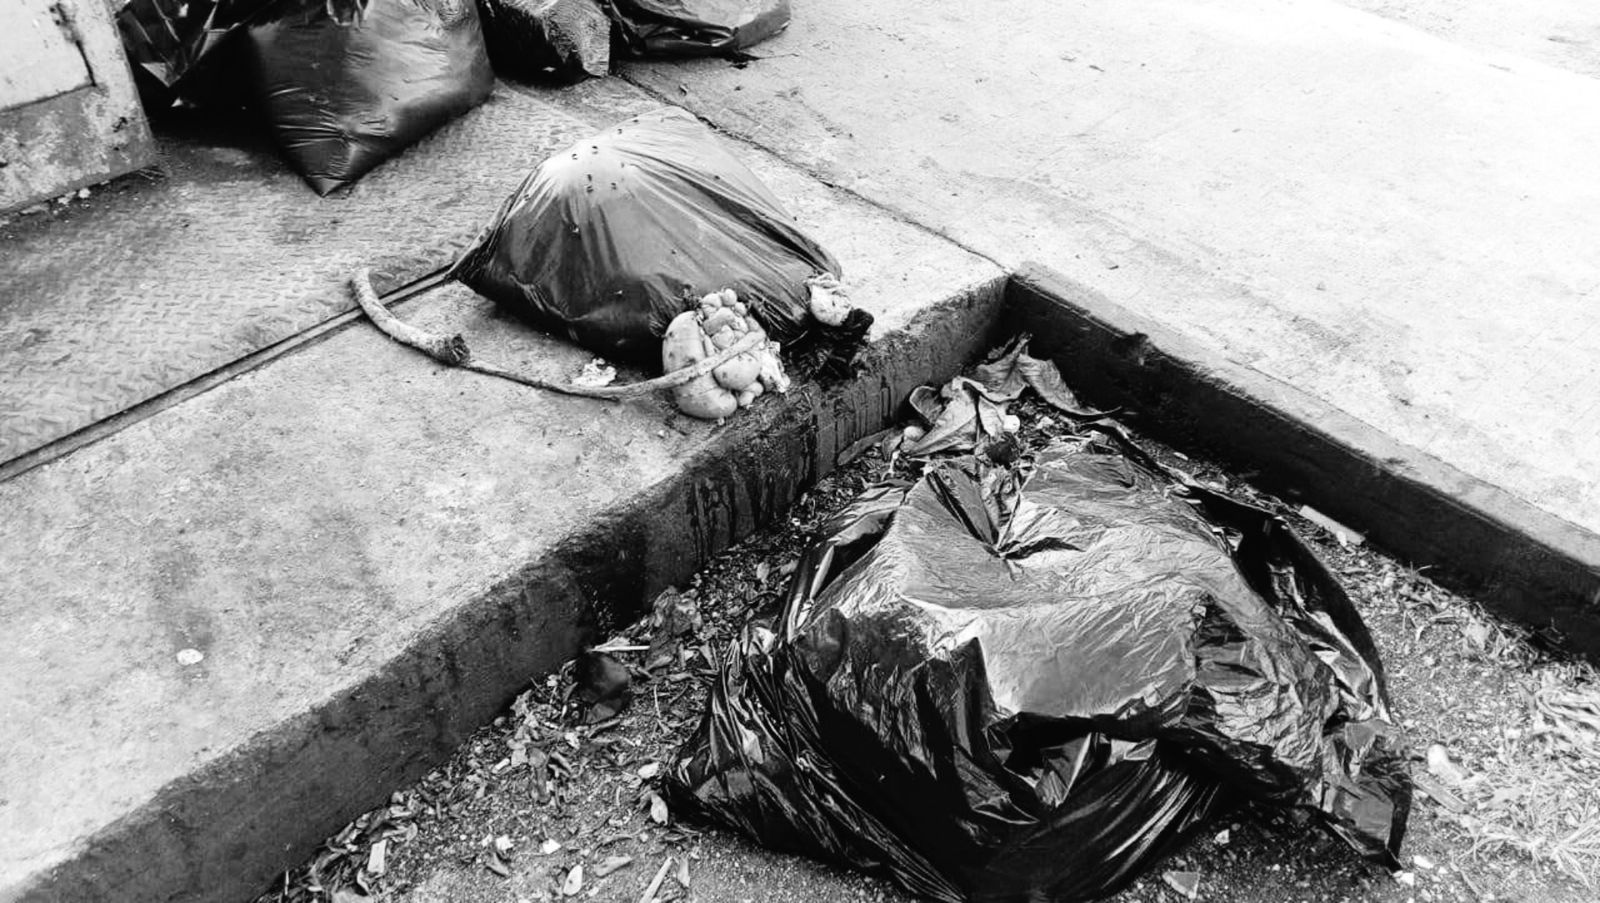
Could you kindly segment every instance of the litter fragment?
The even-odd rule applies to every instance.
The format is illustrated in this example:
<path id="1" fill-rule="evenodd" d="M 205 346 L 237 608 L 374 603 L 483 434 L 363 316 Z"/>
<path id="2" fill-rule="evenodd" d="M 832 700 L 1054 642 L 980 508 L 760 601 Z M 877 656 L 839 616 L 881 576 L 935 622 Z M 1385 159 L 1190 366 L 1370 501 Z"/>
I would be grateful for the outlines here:
<path id="1" fill-rule="evenodd" d="M 381 839 L 374 842 L 369 852 L 365 870 L 374 877 L 382 877 L 386 870 L 386 857 L 388 845 L 388 839 Z"/>
<path id="2" fill-rule="evenodd" d="M 603 360 L 597 358 L 584 366 L 579 375 L 573 378 L 572 384 L 580 386 L 596 387 L 609 385 L 615 381 L 617 376 L 617 371 Z"/>
<path id="3" fill-rule="evenodd" d="M 540 853 L 544 855 L 550 855 L 562 849 L 562 843 L 553 839 L 547 839 L 540 845 Z"/>
<path id="4" fill-rule="evenodd" d="M 1198 899 L 1200 873 L 1188 871 L 1165 871 L 1162 876 L 1165 883 L 1179 895 L 1191 900 Z"/>
<path id="5" fill-rule="evenodd" d="M 1341 546 L 1358 546 L 1364 544 L 1364 536 L 1350 528 L 1327 516 L 1307 505 L 1300 508 L 1298 513 L 1302 516 L 1326 530 L 1334 536 Z"/>
<path id="6" fill-rule="evenodd" d="M 1248 799 L 1304 811 L 1371 859 L 1395 868 L 1411 790 L 1371 638 L 1342 587 L 1281 519 L 1208 488 L 1182 485 L 1117 433 L 1096 433 L 998 467 L 969 456 L 933 462 L 917 481 L 875 485 L 825 525 L 798 569 L 776 625 L 750 625 L 730 649 L 711 689 L 708 717 L 676 756 L 667 787 L 678 813 L 713 819 L 770 845 L 888 873 L 911 892 L 938 899 L 1087 899 L 1111 894 L 1216 815 Z"/>

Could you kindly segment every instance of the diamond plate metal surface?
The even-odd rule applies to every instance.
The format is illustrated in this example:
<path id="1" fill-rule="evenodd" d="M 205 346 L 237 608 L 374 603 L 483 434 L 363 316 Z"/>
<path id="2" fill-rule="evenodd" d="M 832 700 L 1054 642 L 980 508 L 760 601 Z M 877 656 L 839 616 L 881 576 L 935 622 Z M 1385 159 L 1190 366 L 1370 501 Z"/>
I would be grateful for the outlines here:
<path id="1" fill-rule="evenodd" d="M 530 169 L 552 152 L 591 133 L 593 127 L 535 97 L 500 84 L 490 101 L 369 174 L 347 193 L 320 199 L 262 143 L 241 144 L 236 132 L 162 137 L 167 179 L 119 184 L 80 205 L 14 221 L 0 230 L 0 463 L 17 457 L 353 308 L 344 281 L 360 265 L 371 266 L 380 292 L 450 262 Z"/>

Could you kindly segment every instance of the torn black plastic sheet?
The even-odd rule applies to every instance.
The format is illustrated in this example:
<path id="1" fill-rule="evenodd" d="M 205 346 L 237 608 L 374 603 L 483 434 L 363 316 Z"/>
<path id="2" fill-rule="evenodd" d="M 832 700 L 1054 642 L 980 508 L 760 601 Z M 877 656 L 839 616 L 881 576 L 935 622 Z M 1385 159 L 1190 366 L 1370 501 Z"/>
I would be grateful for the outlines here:
<path id="1" fill-rule="evenodd" d="M 1098 437 L 1054 446 L 1013 468 L 990 468 L 969 457 L 933 464 L 919 481 L 871 488 L 830 522 L 797 571 L 779 625 L 747 629 L 720 670 L 702 727 L 681 751 L 670 788 L 683 809 L 734 827 L 768 845 L 888 873 L 910 890 L 941 900 L 1080 900 L 1113 894 L 1190 833 L 1247 799 L 1306 810 L 1366 855 L 1393 868 L 1409 810 L 1410 787 L 1371 638 L 1338 582 L 1282 521 L 1256 508 L 1199 487 L 1179 487 L 1132 446 Z"/>

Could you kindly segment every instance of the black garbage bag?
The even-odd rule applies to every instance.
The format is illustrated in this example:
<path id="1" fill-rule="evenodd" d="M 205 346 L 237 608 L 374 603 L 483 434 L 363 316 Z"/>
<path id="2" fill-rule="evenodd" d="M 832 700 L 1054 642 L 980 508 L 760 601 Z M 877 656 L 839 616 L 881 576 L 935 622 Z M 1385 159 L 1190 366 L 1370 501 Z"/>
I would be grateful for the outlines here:
<path id="1" fill-rule="evenodd" d="M 770 337 L 787 347 L 823 329 L 810 314 L 807 279 L 822 273 L 840 274 L 838 262 L 800 229 L 771 192 L 704 125 L 683 110 L 668 107 L 636 117 L 554 154 L 527 177 L 483 235 L 460 259 L 453 273 L 465 284 L 542 329 L 567 336 L 600 355 L 659 364 L 661 338 L 670 320 L 709 293 L 732 287 Z M 856 309 L 844 328 L 858 339 L 872 317 Z"/>
<path id="2" fill-rule="evenodd" d="M 521 79 L 603 77 L 609 72 L 612 23 L 596 0 L 480 0 L 483 30 L 491 61 L 498 72 Z"/>
<path id="3" fill-rule="evenodd" d="M 913 892 L 948 901 L 1078 901 L 1112 894 L 1193 830 L 1246 799 L 1307 810 L 1364 853 L 1393 867 L 1409 809 L 1410 785 L 1389 713 L 1381 665 L 1368 633 L 1337 581 L 1284 524 L 1266 512 L 1200 488 L 1178 488 L 1135 448 L 1098 437 L 1049 448 L 1008 468 L 988 468 L 970 456 L 933 465 L 919 481 L 871 488 L 831 521 L 800 564 L 778 626 L 747 628 L 719 673 L 702 726 L 680 752 L 668 786 L 679 808 L 734 827 L 771 846 L 887 873 Z"/>
<path id="4" fill-rule="evenodd" d="M 133 70 L 142 102 L 152 114 L 171 106 L 179 97 L 203 103 L 238 98 L 237 85 L 243 78 L 231 63 L 223 49 L 246 21 L 280 0 L 126 0 L 117 9 L 116 20 L 125 52 Z"/>
<path id="5" fill-rule="evenodd" d="M 618 26 L 624 44 L 631 53 L 640 56 L 701 56 L 720 55 L 752 46 L 782 31 L 789 24 L 791 13 L 789 0 L 600 0 Z"/>
<path id="6" fill-rule="evenodd" d="M 441 125 L 483 102 L 493 89 L 493 74 L 486 54 L 474 0 L 281 0 L 252 20 L 244 33 L 253 70 L 255 93 L 287 158 L 320 195 L 349 183 Z"/>

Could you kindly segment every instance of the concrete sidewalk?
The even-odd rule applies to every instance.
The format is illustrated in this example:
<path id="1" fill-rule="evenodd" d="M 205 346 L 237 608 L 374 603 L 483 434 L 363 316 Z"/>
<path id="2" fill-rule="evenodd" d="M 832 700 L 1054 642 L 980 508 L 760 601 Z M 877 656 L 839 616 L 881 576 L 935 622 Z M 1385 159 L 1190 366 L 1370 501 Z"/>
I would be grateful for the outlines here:
<path id="1" fill-rule="evenodd" d="M 0 616 L 11 639 L 0 677 L 0 900 L 247 899 L 339 825 L 435 763 L 531 678 L 568 660 L 596 624 L 631 610 L 667 581 L 684 579 L 703 558 L 772 517 L 846 444 L 881 427 L 911 387 L 955 372 L 978 347 L 997 309 L 1002 273 L 990 263 L 857 201 L 750 147 L 734 146 L 806 227 L 844 261 L 856 296 L 878 316 L 862 380 L 825 393 L 804 385 L 721 427 L 678 418 L 663 399 L 620 405 L 550 394 L 442 367 L 391 342 L 363 321 L 0 485 Z M 573 376 L 591 355 L 498 314 L 487 301 L 457 285 L 404 305 L 403 315 L 426 328 L 462 330 L 477 355 L 554 379 Z M 492 146 L 443 155 L 420 147 L 405 160 L 412 174 L 446 183 L 466 165 L 486 173 L 501 165 Z M 481 125 L 515 135 L 529 104 L 573 135 L 593 127 L 539 100 L 506 90 Z M 909 340 L 930 310 L 949 303 L 957 332 L 922 345 Z M 255 271 L 217 268 L 207 291 L 251 290 Z M 345 287 L 325 278 L 323 310 L 343 306 Z M 158 205 L 167 186 L 153 184 L 141 203 Z M 268 235 L 258 252 L 295 251 Z M 489 219 L 501 197 L 473 214 Z"/>
<path id="2" fill-rule="evenodd" d="M 343 270 L 378 255 L 394 281 L 438 263 L 531 164 L 570 138 L 664 101 L 685 105 L 738 139 L 737 151 L 844 264 L 857 299 L 880 317 L 862 379 L 826 393 L 805 391 L 721 429 L 682 421 L 661 404 L 603 405 L 534 393 L 435 366 L 357 323 L 0 484 L 0 619 L 15 640 L 0 669 L 0 899 L 242 899 L 331 830 L 438 760 L 532 673 L 558 665 L 594 627 L 781 509 L 848 442 L 883 425 L 912 384 L 946 376 L 987 339 L 1004 270 L 1030 258 L 1264 378 L 1305 391 L 1389 437 L 1593 534 L 1600 530 L 1600 319 L 1590 311 L 1600 274 L 1592 236 L 1600 235 L 1600 81 L 1491 46 L 1461 46 L 1412 26 L 1326 2 L 895 4 L 882 0 L 806 0 L 790 28 L 741 69 L 724 61 L 628 64 L 624 76 L 552 92 L 501 86 L 496 100 L 446 133 L 372 173 L 349 198 L 319 201 L 259 150 L 168 141 L 173 177 L 113 187 L 105 204 L 6 234 L 11 293 L 0 306 L 0 373 L 25 373 L 34 388 L 2 406 L 40 428 L 14 431 L 7 455 L 58 439 L 345 311 Z M 574 373 L 588 355 L 502 317 L 459 286 L 404 306 L 409 319 L 464 330 L 476 353 L 553 375 Z M 197 318 L 179 347 L 137 339 L 72 261 L 111 258 L 141 297 L 173 291 L 181 262 L 247 232 L 223 265 L 205 267 L 171 305 Z M 89 387 L 52 423 L 52 367 Z M 85 319 L 57 333 L 48 321 L 56 281 Z M 159 211 L 165 238 L 133 255 L 144 211 Z M 384 186 L 420 184 L 420 206 Z"/>
<path id="3" fill-rule="evenodd" d="M 740 69 L 722 61 L 627 65 L 626 77 L 837 184 L 1008 266 L 1034 259 L 1265 374 L 1313 394 L 1399 440 L 1593 532 L 1600 531 L 1600 293 L 1600 167 L 1600 80 L 1491 49 L 1457 46 L 1420 29 L 1321 0 L 1133 0 L 1118 4 L 1016 0 L 995 7 L 936 3 L 910 9 L 890 0 L 810 0 L 787 32 L 757 50 L 762 59 Z M 1506 33 L 1529 33 L 1505 11 Z"/>

